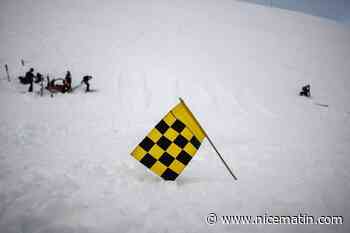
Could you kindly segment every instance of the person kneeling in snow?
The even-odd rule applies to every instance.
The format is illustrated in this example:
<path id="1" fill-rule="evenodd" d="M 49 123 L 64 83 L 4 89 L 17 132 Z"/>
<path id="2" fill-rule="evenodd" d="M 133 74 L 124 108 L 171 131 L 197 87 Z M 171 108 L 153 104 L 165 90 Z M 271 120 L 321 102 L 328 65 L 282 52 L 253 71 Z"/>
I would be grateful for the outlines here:
<path id="1" fill-rule="evenodd" d="M 300 96 L 304 96 L 309 97 L 311 96 L 310 91 L 310 85 L 309 84 L 304 86 L 303 85 L 302 90 L 299 94 Z"/>

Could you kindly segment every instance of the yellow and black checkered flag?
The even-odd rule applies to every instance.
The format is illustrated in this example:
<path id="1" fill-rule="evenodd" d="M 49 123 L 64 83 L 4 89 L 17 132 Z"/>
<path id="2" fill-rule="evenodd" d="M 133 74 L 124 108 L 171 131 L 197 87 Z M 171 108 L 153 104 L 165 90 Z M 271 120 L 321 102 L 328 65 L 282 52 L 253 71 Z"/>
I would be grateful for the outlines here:
<path id="1" fill-rule="evenodd" d="M 184 102 L 182 101 L 169 111 L 163 119 L 159 122 L 133 151 L 131 155 L 156 174 L 166 180 L 175 180 L 189 163 L 199 148 L 206 135 L 206 134 Z"/>

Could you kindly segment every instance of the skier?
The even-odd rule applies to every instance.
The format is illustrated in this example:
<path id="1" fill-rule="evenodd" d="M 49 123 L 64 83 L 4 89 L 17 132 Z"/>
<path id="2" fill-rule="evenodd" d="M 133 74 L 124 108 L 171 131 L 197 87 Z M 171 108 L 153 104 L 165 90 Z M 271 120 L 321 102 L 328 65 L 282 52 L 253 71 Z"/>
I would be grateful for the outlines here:
<path id="1" fill-rule="evenodd" d="M 86 92 L 89 92 L 90 91 L 90 87 L 89 80 L 93 79 L 91 78 L 93 77 L 89 75 L 85 75 L 87 76 L 84 76 L 82 81 L 80 82 L 83 83 L 86 85 Z"/>
<path id="2" fill-rule="evenodd" d="M 304 86 L 303 85 L 302 90 L 299 94 L 300 96 L 304 96 L 309 97 L 311 96 L 310 89 L 310 85 L 309 84 Z"/>
<path id="3" fill-rule="evenodd" d="M 72 80 L 70 71 L 67 71 L 65 78 L 63 82 L 64 82 L 64 92 L 68 92 L 71 91 L 72 88 L 71 83 L 72 85 Z"/>

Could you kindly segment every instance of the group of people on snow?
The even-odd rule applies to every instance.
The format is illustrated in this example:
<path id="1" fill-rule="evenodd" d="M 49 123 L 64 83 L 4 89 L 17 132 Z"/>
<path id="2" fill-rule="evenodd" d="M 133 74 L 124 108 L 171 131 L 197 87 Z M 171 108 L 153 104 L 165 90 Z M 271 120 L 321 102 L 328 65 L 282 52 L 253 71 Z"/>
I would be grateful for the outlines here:
<path id="1" fill-rule="evenodd" d="M 70 71 L 68 70 L 66 74 L 64 79 L 60 78 L 50 80 L 50 78 L 48 75 L 47 78 L 46 89 L 52 93 L 53 92 L 68 93 L 73 91 L 72 82 L 72 76 Z M 29 84 L 28 92 L 33 92 L 33 85 L 36 84 L 41 84 L 41 88 L 43 88 L 43 86 L 44 78 L 42 74 L 38 72 L 35 76 L 34 72 L 34 68 L 30 68 L 26 73 L 24 77 L 22 76 L 18 77 L 21 84 L 27 85 Z M 79 85 L 75 87 L 80 87 L 84 83 L 86 87 L 85 91 L 87 92 L 91 91 L 89 82 L 92 78 L 93 77 L 89 75 L 85 75 Z"/>
<path id="2" fill-rule="evenodd" d="M 49 76 L 47 76 L 47 82 L 46 89 L 50 91 L 51 92 L 55 92 L 68 93 L 73 91 L 72 84 L 72 76 L 70 71 L 68 70 L 66 74 L 64 79 L 59 78 L 50 80 Z M 36 73 L 38 74 L 34 75 L 34 70 L 35 69 L 31 68 L 26 73 L 24 77 L 21 76 L 19 77 L 20 83 L 25 84 L 29 84 L 29 87 L 28 92 L 33 92 L 33 86 L 34 82 L 36 84 L 41 83 L 43 89 L 43 84 L 44 80 L 43 75 L 40 73 Z M 87 92 L 91 91 L 89 82 L 92 78 L 93 77 L 89 75 L 85 75 L 80 83 L 77 87 L 78 87 L 82 84 L 85 84 L 86 88 L 85 91 Z M 302 89 L 299 94 L 301 96 L 309 97 L 311 96 L 310 89 L 310 84 L 303 86 Z M 63 80 L 63 84 L 59 84 L 56 82 L 60 80 Z"/>

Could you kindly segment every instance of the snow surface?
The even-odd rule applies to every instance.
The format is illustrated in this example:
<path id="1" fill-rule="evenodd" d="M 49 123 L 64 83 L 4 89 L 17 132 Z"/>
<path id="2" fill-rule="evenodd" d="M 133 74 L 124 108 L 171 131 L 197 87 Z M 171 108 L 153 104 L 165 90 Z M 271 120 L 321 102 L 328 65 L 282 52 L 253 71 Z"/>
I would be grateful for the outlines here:
<path id="1" fill-rule="evenodd" d="M 347 27 L 328 20 L 288 11 L 227 0 L 174 0 L 87 1 L 1 0 L 0 5 L 0 55 L 1 69 L 0 94 L 0 233 L 58 232 L 97 232 L 291 232 L 349 232 L 350 154 L 350 32 Z M 176 102 L 179 96 L 183 97 L 197 116 L 238 178 L 237 182 L 233 181 L 207 142 L 203 144 L 195 158 L 175 182 L 164 182 L 146 169 L 129 155 L 132 149 Z M 28 87 L 19 85 L 15 79 L 31 67 L 52 77 L 63 77 L 67 69 L 71 70 L 74 84 L 78 84 L 84 74 L 93 75 L 92 86 L 99 91 L 89 94 L 79 90 L 72 94 L 57 95 L 53 98 L 25 93 Z M 205 218 L 210 211 L 222 215 L 296 215 L 303 212 L 312 215 L 343 215 L 344 225 L 206 225 Z M 297 96 L 300 86 L 311 83 L 312 100 Z M 3 67 L 5 63 L 9 65 L 12 82 L 7 82 Z M 21 68 L 20 59 L 24 59 L 27 65 Z M 328 104 L 328 109 L 315 103 Z"/>

